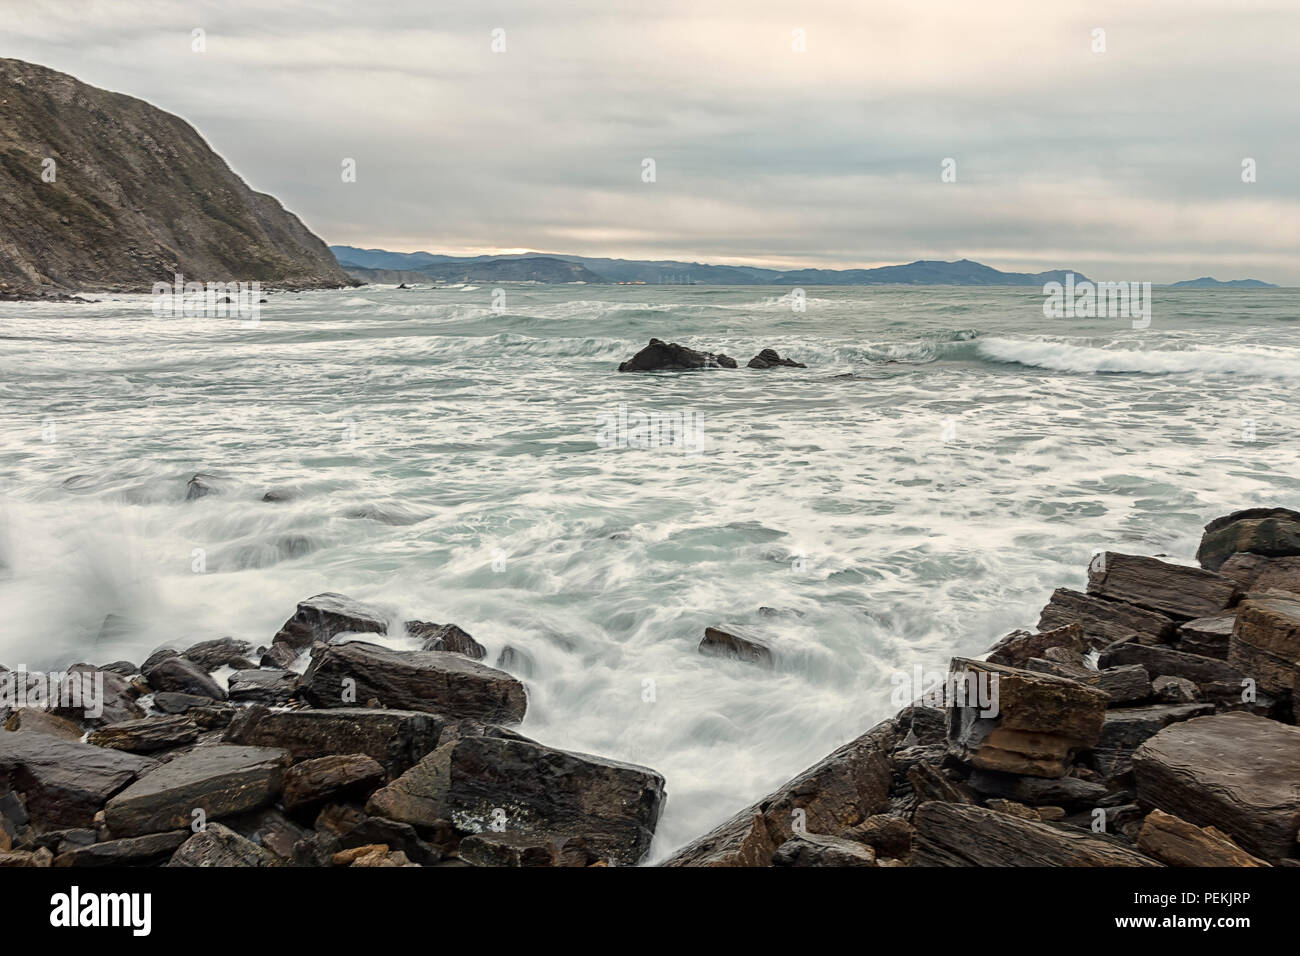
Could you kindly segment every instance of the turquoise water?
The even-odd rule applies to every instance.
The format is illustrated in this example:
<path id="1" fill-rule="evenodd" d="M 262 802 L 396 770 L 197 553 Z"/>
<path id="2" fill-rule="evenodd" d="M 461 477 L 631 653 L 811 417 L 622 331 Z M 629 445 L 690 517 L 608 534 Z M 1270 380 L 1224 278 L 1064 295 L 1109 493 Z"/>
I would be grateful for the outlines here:
<path id="1" fill-rule="evenodd" d="M 1083 585 L 1088 557 L 1102 547 L 1190 559 L 1205 520 L 1241 506 L 1299 503 L 1300 344 L 1294 291 L 1155 291 L 1151 327 L 1135 331 L 1127 319 L 1047 320 L 1038 290 L 928 288 L 808 289 L 806 312 L 792 311 L 788 290 L 762 288 L 505 286 L 504 312 L 493 312 L 490 287 L 271 294 L 255 327 L 232 319 L 154 319 L 147 296 L 106 296 L 98 305 L 0 304 L 0 662 L 32 668 L 143 657 L 156 646 L 230 635 L 265 644 L 301 598 L 328 589 L 385 605 L 395 617 L 459 623 L 489 648 L 489 664 L 509 644 L 529 657 L 527 734 L 554 745 L 646 764 L 665 774 L 670 798 L 654 853 L 683 843 L 893 711 L 891 675 L 981 652 L 1003 631 L 1032 624 L 1053 587 Z M 653 336 L 746 359 L 768 345 L 810 367 L 622 376 L 614 369 Z M 611 447 L 600 424 L 625 413 L 695 422 L 689 446 Z M 708 624 L 745 626 L 773 646 L 772 671 L 699 656 L 694 648 Z M 205 472 L 216 493 L 187 502 L 186 480 Z M 100 636 L 106 614 L 130 621 L 124 631 Z"/>

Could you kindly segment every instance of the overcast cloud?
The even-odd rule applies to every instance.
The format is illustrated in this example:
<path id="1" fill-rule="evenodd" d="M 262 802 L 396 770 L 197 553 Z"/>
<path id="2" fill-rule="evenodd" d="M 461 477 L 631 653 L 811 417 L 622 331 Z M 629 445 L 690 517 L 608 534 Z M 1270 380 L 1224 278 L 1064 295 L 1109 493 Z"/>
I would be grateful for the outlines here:
<path id="1" fill-rule="evenodd" d="M 253 188 L 273 193 L 329 243 L 465 254 L 525 249 L 638 258 L 669 258 L 775 266 L 870 266 L 927 258 L 971 258 L 1005 269 L 1076 268 L 1099 278 L 1162 282 L 1207 275 L 1300 285 L 1300 104 L 1300 5 L 1293 0 L 1175 0 L 1146 3 L 940 0 L 901 3 L 740 0 L 506 0 L 452 4 L 419 0 L 336 2 L 0 0 L 0 53 L 68 71 L 88 83 L 137 96 L 190 121 Z M 956 160 L 957 183 L 941 183 L 941 161 Z M 357 182 L 341 182 L 342 159 L 357 160 Z M 1242 160 L 1256 160 L 1258 182 L 1242 183 Z M 657 182 L 641 182 L 645 157 L 656 162 Z M 1094 28 L 1105 29 L 1106 52 L 1092 53 Z M 206 52 L 190 50 L 195 28 L 206 32 Z M 490 49 L 496 28 L 505 30 L 506 51 Z M 806 53 L 793 50 L 795 29 L 806 34 Z"/>

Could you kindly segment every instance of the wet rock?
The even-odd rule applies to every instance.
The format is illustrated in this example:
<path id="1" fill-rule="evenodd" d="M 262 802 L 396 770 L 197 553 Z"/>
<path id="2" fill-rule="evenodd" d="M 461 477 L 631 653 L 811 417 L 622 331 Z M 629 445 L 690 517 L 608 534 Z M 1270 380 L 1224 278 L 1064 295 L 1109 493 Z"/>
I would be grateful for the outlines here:
<path id="1" fill-rule="evenodd" d="M 53 860 L 53 867 L 146 866 L 164 862 L 192 835 L 187 830 L 152 834 L 145 836 L 106 841 L 60 852 Z"/>
<path id="2" fill-rule="evenodd" d="M 1202 568 L 1217 570 L 1235 553 L 1250 553 L 1270 557 L 1300 555 L 1300 513 L 1286 508 L 1253 508 L 1239 511 L 1215 519 L 1206 525 L 1196 556 Z"/>
<path id="3" fill-rule="evenodd" d="M 1228 657 L 1229 642 L 1235 621 L 1235 614 L 1226 614 L 1195 619 L 1184 624 L 1178 629 L 1175 649 L 1187 653 L 1224 660 Z"/>
<path id="4" fill-rule="evenodd" d="M 1041 613 L 1038 627 L 1040 631 L 1048 631 L 1078 622 L 1092 649 L 1099 649 L 1121 639 L 1136 635 L 1139 642 L 1146 644 L 1158 644 L 1172 639 L 1177 623 L 1167 615 L 1103 597 L 1062 588 L 1054 591 L 1050 600 Z"/>
<path id="5" fill-rule="evenodd" d="M 251 643 L 228 637 L 200 642 L 187 649 L 181 656 L 197 664 L 208 672 L 214 671 L 225 665 L 237 669 L 252 669 L 255 665 L 248 661 L 255 651 Z"/>
<path id="6" fill-rule="evenodd" d="M 440 821 L 424 830 L 431 837 L 427 842 L 411 824 L 374 816 L 369 816 L 354 808 L 336 804 L 327 806 L 318 817 L 316 824 L 318 831 L 333 838 L 340 850 L 371 844 L 382 844 L 401 851 L 411 860 L 420 865 L 434 865 L 442 860 L 444 853 L 454 851 L 460 839 L 451 826 L 450 821 Z"/>
<path id="7" fill-rule="evenodd" d="M 105 726 L 91 733 L 88 738 L 88 742 L 97 746 L 136 753 L 146 753 L 176 746 L 192 743 L 199 737 L 199 727 L 194 721 L 182 715 L 149 717 Z"/>
<path id="8" fill-rule="evenodd" d="M 1193 619 L 1215 615 L 1231 604 L 1237 592 L 1235 581 L 1204 569 L 1171 564 L 1155 558 L 1106 552 L 1089 567 L 1088 593 L 1113 600 L 1122 601 L 1179 619 Z"/>
<path id="9" fill-rule="evenodd" d="M 527 741 L 489 737 L 465 737 L 439 747 L 387 787 L 373 793 L 367 805 L 367 813 L 419 826 L 449 819 L 460 831 L 483 832 L 496 822 L 510 832 L 581 835 L 603 858 L 619 864 L 637 863 L 647 851 L 664 802 L 664 778 L 650 769 L 591 756 L 565 752 Z"/>
<path id="10" fill-rule="evenodd" d="M 299 678 L 295 672 L 285 670 L 265 668 L 241 670 L 231 674 L 228 680 L 228 695 L 230 700 L 242 702 L 257 702 L 267 704 L 284 704 L 295 695 Z"/>
<path id="11" fill-rule="evenodd" d="M 619 366 L 619 372 L 634 372 L 664 370 L 680 370 L 710 368 L 737 368 L 736 361 L 725 355 L 699 351 L 674 343 L 665 343 L 653 337 L 647 346 Z"/>
<path id="12" fill-rule="evenodd" d="M 128 661 L 116 661 L 100 666 L 98 670 L 114 673 L 126 678 L 129 678 L 139 672 L 139 667 Z"/>
<path id="13" fill-rule="evenodd" d="M 720 657 L 772 667 L 773 659 L 770 649 L 756 640 L 713 627 L 707 627 L 703 638 L 698 647 L 698 652 L 706 656 Z"/>
<path id="14" fill-rule="evenodd" d="M 387 633 L 387 621 L 383 611 L 334 592 L 326 592 L 314 596 L 298 604 L 294 615 L 288 619 L 273 639 L 273 644 L 283 644 L 300 651 L 317 642 L 327 642 L 340 633 Z"/>
<path id="15" fill-rule="evenodd" d="M 178 655 L 164 659 L 148 667 L 142 673 L 156 691 L 169 691 L 204 696 L 217 700 L 226 700 L 226 692 L 199 664 Z"/>
<path id="16" fill-rule="evenodd" d="M 796 362 L 788 358 L 782 358 L 774 349 L 764 348 L 746 363 L 749 368 L 764 369 L 775 367 L 784 367 L 807 368 L 803 363 Z"/>
<path id="17" fill-rule="evenodd" d="M 186 500 L 196 500 L 211 494 L 215 491 L 213 475 L 197 474 L 188 479 L 186 493 Z"/>
<path id="18" fill-rule="evenodd" d="M 975 770 L 966 781 L 972 789 L 988 796 L 1011 800 L 1033 806 L 1058 805 L 1068 808 L 1090 808 L 1096 805 L 1106 796 L 1107 790 L 1104 785 L 1069 776 L 1053 779 L 1030 777 L 987 771 Z"/>
<path id="19" fill-rule="evenodd" d="M 1145 854 L 1169 866 L 1190 867 L 1259 867 L 1270 865 L 1245 852 L 1226 835 L 1213 827 L 1200 828 L 1156 808 L 1147 816 L 1137 837 L 1137 845 Z"/>
<path id="20" fill-rule="evenodd" d="M 1173 704 L 1183 704 L 1198 701 L 1200 696 L 1196 684 L 1184 678 L 1169 676 L 1159 676 L 1151 683 L 1156 696 L 1163 702 Z"/>
<path id="21" fill-rule="evenodd" d="M 270 645 L 259 659 L 259 667 L 274 669 L 287 669 L 301 656 L 302 650 L 283 642 L 278 642 Z"/>
<path id="22" fill-rule="evenodd" d="M 1197 826 L 1216 826 L 1249 852 L 1270 861 L 1295 856 L 1300 819 L 1300 789 L 1296 785 L 1296 768 L 1300 766 L 1300 728 L 1244 713 L 1235 712 L 1190 720 L 1170 726 L 1144 743 L 1132 757 L 1139 800 Z"/>
<path id="23" fill-rule="evenodd" d="M 986 867 L 1024 866 L 1159 866 L 1156 862 L 1103 835 L 1087 833 L 1053 824 L 1023 819 L 982 807 L 929 801 L 919 807 L 913 820 L 916 831 L 914 861 L 916 866 L 963 866 Z"/>
<path id="24" fill-rule="evenodd" d="M 119 838 L 188 827 L 194 821 L 193 810 L 202 809 L 208 821 L 251 811 L 270 804 L 280 794 L 283 771 L 288 763 L 288 754 L 281 749 L 218 744 L 200 747 L 178 757 L 146 775 L 107 802 L 104 818 L 110 831 Z"/>
<path id="25" fill-rule="evenodd" d="M 1213 703 L 1194 704 L 1155 704 L 1137 707 L 1112 708 L 1107 713 L 1101 737 L 1088 759 L 1094 768 L 1111 778 L 1128 773 L 1132 753 L 1145 741 L 1170 724 L 1214 713 Z"/>
<path id="26" fill-rule="evenodd" d="M 151 669 L 166 659 L 179 656 L 179 652 L 170 647 L 161 647 L 152 652 L 144 661 L 141 667 L 141 673 Z"/>
<path id="27" fill-rule="evenodd" d="M 1030 659 L 1043 656 L 1043 652 L 1051 648 L 1062 647 L 1082 653 L 1090 649 L 1081 625 L 1076 622 L 1036 633 L 1022 630 L 1014 631 L 1004 637 L 990 649 L 986 658 L 990 663 L 1021 667 Z"/>
<path id="28" fill-rule="evenodd" d="M 954 755 L 974 768 L 1053 778 L 1063 776 L 1076 751 L 1093 747 L 1099 739 L 1109 699 L 1103 692 L 1075 681 L 1005 666 L 954 657 L 950 673 L 968 687 L 985 689 L 992 692 L 991 707 L 971 693 L 950 707 L 949 748 Z"/>
<path id="29" fill-rule="evenodd" d="M 909 747 L 919 745 L 942 745 L 946 747 L 948 716 L 946 710 L 937 707 L 919 706 L 914 705 L 901 710 L 896 717 L 902 737 L 901 745 Z"/>
<path id="30" fill-rule="evenodd" d="M 868 818 L 861 824 L 844 832 L 845 838 L 866 844 L 872 847 L 878 857 L 905 858 L 911 854 L 914 828 L 902 817 L 883 814 L 877 814 Z"/>
<path id="31" fill-rule="evenodd" d="M 1234 580 L 1241 592 L 1276 590 L 1300 593 L 1300 556 L 1268 557 L 1255 554 L 1234 554 L 1218 569 L 1219 573 Z"/>
<path id="32" fill-rule="evenodd" d="M 1096 687 L 1108 695 L 1111 707 L 1143 701 L 1152 696 L 1153 690 L 1147 670 L 1139 664 L 1133 664 L 1107 668 L 1100 671 Z"/>
<path id="33" fill-rule="evenodd" d="M 918 801 L 935 800 L 959 803 L 975 803 L 974 799 L 963 786 L 946 776 L 927 760 L 920 760 L 911 764 L 906 772 L 906 778 Z"/>
<path id="34" fill-rule="evenodd" d="M 335 799 L 345 799 L 350 796 L 364 798 L 385 782 L 386 772 L 383 766 L 372 757 L 362 754 L 349 754 L 322 757 L 300 762 L 285 772 L 282 802 L 286 810 L 294 810 Z"/>
<path id="35" fill-rule="evenodd" d="M 170 867 L 267 867 L 280 865 L 280 861 L 273 853 L 242 836 L 220 823 L 214 822 L 208 824 L 204 830 L 190 837 L 178 849 L 166 865 Z"/>
<path id="36" fill-rule="evenodd" d="M 773 855 L 772 862 L 774 866 L 787 867 L 873 867 L 877 865 L 875 852 L 870 846 L 840 837 L 809 833 L 797 834 L 777 848 Z"/>
<path id="37" fill-rule="evenodd" d="M 472 717 L 487 721 L 517 723 L 523 719 L 527 700 L 523 685 L 511 675 L 450 652 L 428 651 L 402 652 L 359 641 L 336 645 L 318 645 L 312 648 L 312 661 L 302 679 L 300 691 L 315 707 L 344 707 L 349 696 L 353 702 L 377 699 L 386 707 L 426 711 L 454 717 Z"/>
<path id="38" fill-rule="evenodd" d="M 4 723 L 4 730 L 11 732 L 24 732 L 48 734 L 66 740 L 80 741 L 84 733 L 79 725 L 68 719 L 38 708 L 24 707 L 13 712 Z"/>
<path id="39" fill-rule="evenodd" d="M 1300 594 L 1293 599 L 1276 596 L 1261 596 L 1249 595 L 1239 607 L 1229 646 L 1228 663 L 1244 675 L 1253 678 L 1261 689 L 1276 694 L 1300 691 Z"/>
<path id="40" fill-rule="evenodd" d="M 885 721 L 826 757 L 769 795 L 674 853 L 663 865 L 672 866 L 770 866 L 775 849 L 795 835 L 796 829 L 841 837 L 888 806 L 892 769 L 889 756 L 901 736 L 897 722 Z"/>
<path id="41" fill-rule="evenodd" d="M 158 762 L 149 758 L 60 739 L 46 734 L 0 732 L 0 789 L 10 789 L 24 795 L 26 812 L 34 824 L 41 828 L 86 827 L 92 824 L 94 816 L 112 796 L 158 766 Z"/>
<path id="42" fill-rule="evenodd" d="M 282 748 L 296 761 L 339 755 L 364 754 L 377 761 L 392 775 L 399 775 L 437 747 L 447 722 L 444 718 L 420 712 L 363 708 L 345 708 L 273 712 L 255 705 L 233 722 L 223 738 L 229 743 Z"/>
<path id="43" fill-rule="evenodd" d="M 206 696 L 167 691 L 154 693 L 153 704 L 155 708 L 167 714 L 183 714 L 194 708 L 209 707 L 214 703 L 213 699 Z"/>
<path id="44" fill-rule="evenodd" d="M 476 660 L 482 660 L 487 654 L 486 648 L 480 644 L 469 634 L 454 624 L 439 625 L 420 621 L 408 621 L 405 626 L 412 637 L 422 640 L 421 651 L 444 651 L 462 654 Z"/>
<path id="45" fill-rule="evenodd" d="M 72 705 L 52 708 L 51 713 L 88 726 L 99 726 L 144 717 L 146 712 L 135 702 L 139 692 L 130 681 L 119 674 L 99 671 L 91 679 L 96 682 L 102 680 L 99 713 L 92 715 L 83 701 L 78 706 L 74 698 L 67 696 L 71 683 L 83 681 L 80 677 L 70 675 L 64 682 L 61 692 L 61 700 L 72 701 Z M 84 688 L 84 682 L 79 685 Z"/>
<path id="46" fill-rule="evenodd" d="M 560 865 L 560 851 L 555 839 L 546 835 L 514 832 L 489 832 L 468 836 L 460 842 L 458 852 L 459 858 L 469 864 L 482 867 L 546 867 Z"/>
<path id="47" fill-rule="evenodd" d="M 23 867 L 39 867 L 43 868 L 51 866 L 52 852 L 45 847 L 35 851 L 14 850 L 8 851 L 0 851 L 0 868 Z"/>
<path id="48" fill-rule="evenodd" d="M 501 651 L 496 662 L 496 667 L 513 673 L 517 673 L 527 678 L 535 677 L 537 670 L 536 663 L 532 656 L 517 648 L 507 645 Z"/>
<path id="49" fill-rule="evenodd" d="M 1226 661 L 1189 654 L 1166 647 L 1140 644 L 1135 641 L 1123 641 L 1113 645 L 1101 653 L 1098 664 L 1104 669 L 1118 666 L 1135 664 L 1143 666 L 1149 674 L 1183 677 L 1199 685 L 1215 681 L 1228 680 L 1239 681 L 1242 675 Z"/>

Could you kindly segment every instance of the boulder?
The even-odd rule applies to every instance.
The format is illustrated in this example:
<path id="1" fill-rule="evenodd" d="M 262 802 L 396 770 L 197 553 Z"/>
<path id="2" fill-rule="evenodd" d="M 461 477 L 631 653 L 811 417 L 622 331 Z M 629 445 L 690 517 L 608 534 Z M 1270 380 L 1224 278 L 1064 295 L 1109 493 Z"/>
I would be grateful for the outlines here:
<path id="1" fill-rule="evenodd" d="M 459 843 L 458 854 L 459 858 L 469 864 L 482 867 L 547 867 L 560 865 L 560 850 L 555 839 L 547 835 L 516 832 L 488 832 L 467 836 Z"/>
<path id="2" fill-rule="evenodd" d="M 439 625 L 420 621 L 408 621 L 405 625 L 408 632 L 412 637 L 422 640 L 421 651 L 444 651 L 462 654 L 475 660 L 482 660 L 487 654 L 486 648 L 475 640 L 472 636 L 454 624 Z"/>
<path id="3" fill-rule="evenodd" d="M 1195 619 L 1179 626 L 1175 649 L 1187 653 L 1224 660 L 1228 657 L 1229 642 L 1235 623 L 1235 613 Z"/>
<path id="4" fill-rule="evenodd" d="M 280 865 L 280 861 L 274 854 L 221 824 L 214 822 L 208 824 L 202 831 L 193 835 L 180 846 L 166 865 L 170 867 L 267 867 Z"/>
<path id="5" fill-rule="evenodd" d="M 1196 556 L 1202 568 L 1217 570 L 1235 553 L 1249 553 L 1272 557 L 1300 555 L 1300 513 L 1286 508 L 1253 508 L 1235 512 L 1215 519 L 1206 525 Z"/>
<path id="6" fill-rule="evenodd" d="M 159 766 L 158 762 L 149 758 L 61 739 L 47 734 L 2 732 L 0 736 L 0 790 L 12 790 L 24 795 L 27 815 L 38 828 L 91 827 L 95 815 L 110 798 L 139 778 Z"/>
<path id="7" fill-rule="evenodd" d="M 911 852 L 914 828 L 902 817 L 885 814 L 877 814 L 868 818 L 861 824 L 844 832 L 845 838 L 869 845 L 875 852 L 878 857 L 897 858 L 907 858 Z"/>
<path id="8" fill-rule="evenodd" d="M 11 732 L 26 732 L 47 734 L 67 740 L 80 741 L 84 733 L 80 726 L 67 718 L 58 716 L 44 709 L 24 707 L 13 712 L 4 723 L 4 730 Z"/>
<path id="9" fill-rule="evenodd" d="M 1109 698 L 1104 692 L 1076 681 L 1021 669 L 954 657 L 950 670 L 951 678 L 963 686 L 977 689 L 977 693 L 967 692 L 951 703 L 948 741 L 951 754 L 978 769 L 1010 772 L 1031 776 L 1054 778 L 1064 775 L 1076 751 L 1093 747 L 1100 736 Z"/>
<path id="10" fill-rule="evenodd" d="M 1205 569 L 1167 563 L 1156 558 L 1106 552 L 1089 567 L 1088 593 L 1113 600 L 1125 602 L 1179 619 L 1193 619 L 1214 615 L 1230 605 L 1237 592 L 1235 581 Z"/>
<path id="11" fill-rule="evenodd" d="M 1225 661 L 1186 653 L 1163 646 L 1144 645 L 1131 640 L 1116 643 L 1101 653 L 1098 664 L 1104 669 L 1124 665 L 1141 665 L 1152 675 L 1183 677 L 1198 685 L 1219 681 L 1240 681 L 1241 673 Z"/>
<path id="12" fill-rule="evenodd" d="M 1152 688 L 1157 698 L 1162 701 L 1169 704 L 1187 704 L 1199 700 L 1200 694 L 1196 684 L 1184 678 L 1166 675 L 1157 677 L 1152 683 Z"/>
<path id="13" fill-rule="evenodd" d="M 397 651 L 362 641 L 335 645 L 314 645 L 311 663 L 303 676 L 300 689 L 304 697 L 316 707 L 340 707 L 377 698 L 385 707 L 426 711 L 454 717 L 472 717 L 487 721 L 516 723 L 522 720 L 527 705 L 523 684 L 511 675 L 450 652 L 430 651 Z"/>
<path id="14" fill-rule="evenodd" d="M 1156 809 L 1147 816 L 1137 836 L 1138 847 L 1147 855 L 1169 866 L 1190 867 L 1260 867 L 1270 865 L 1245 852 L 1226 835 L 1213 827 L 1197 827 L 1175 816 Z"/>
<path id="15" fill-rule="evenodd" d="M 1300 556 L 1291 556 L 1270 558 L 1255 554 L 1234 554 L 1218 569 L 1219 573 L 1234 580 L 1241 592 L 1278 590 L 1300 593 Z"/>
<path id="16" fill-rule="evenodd" d="M 707 627 L 698 648 L 698 653 L 708 656 L 727 658 L 749 663 L 755 663 L 765 667 L 772 667 L 773 657 L 769 648 L 756 640 L 714 627 Z"/>
<path id="17" fill-rule="evenodd" d="M 1239 607 L 1229 646 L 1228 663 L 1244 675 L 1254 679 L 1260 689 L 1277 694 L 1295 691 L 1300 677 L 1300 594 L 1292 598 L 1277 596 L 1258 596 L 1251 594 Z"/>
<path id="18" fill-rule="evenodd" d="M 899 725 L 891 720 L 880 724 L 830 754 L 770 794 L 676 852 L 663 864 L 669 866 L 770 866 L 775 851 L 798 831 L 841 836 L 887 808 L 892 780 L 890 753 L 901 737 Z"/>
<path id="19" fill-rule="evenodd" d="M 1099 804 L 1108 792 L 1104 785 L 1071 776 L 1049 779 L 980 770 L 975 770 L 966 781 L 970 788 L 986 796 L 1010 800 L 1030 806 L 1060 806 L 1070 809 L 1091 808 Z"/>
<path id="20" fill-rule="evenodd" d="M 111 840 L 62 851 L 54 858 L 52 866 L 59 867 L 145 866 L 163 862 L 171 857 L 178 847 L 190 837 L 190 831 L 172 831 L 116 840 Z"/>
<path id="21" fill-rule="evenodd" d="M 269 668 L 255 668 L 237 671 L 228 678 L 228 696 L 230 700 L 242 702 L 257 702 L 267 704 L 284 704 L 295 695 L 299 678 L 296 673 L 288 670 Z"/>
<path id="22" fill-rule="evenodd" d="M 99 726 L 144 717 L 146 712 L 136 702 L 138 691 L 131 681 L 117 673 L 100 671 L 95 673 L 93 680 L 103 682 L 100 713 L 92 716 L 85 706 L 64 706 L 51 708 L 51 713 L 88 726 Z M 68 681 L 82 680 L 78 676 L 69 675 L 62 686 L 66 689 L 61 693 L 62 700 L 72 700 L 67 694 Z"/>
<path id="23" fill-rule="evenodd" d="M 187 649 L 181 656 L 197 664 L 209 673 L 225 666 L 237 669 L 249 669 L 256 666 L 249 661 L 254 652 L 254 647 L 249 642 L 235 639 L 230 636 L 218 639 L 200 642 Z"/>
<path id="24" fill-rule="evenodd" d="M 224 824 L 241 836 L 270 851 L 282 861 L 290 862 L 294 860 L 296 844 L 305 839 L 309 839 L 315 835 L 313 831 L 295 822 L 278 809 L 272 807 L 241 816 L 226 818 Z"/>
<path id="25" fill-rule="evenodd" d="M 203 667 L 191 660 L 178 656 L 171 656 L 163 659 L 151 665 L 146 665 L 143 675 L 155 691 L 176 692 L 208 697 L 217 700 L 226 700 L 226 692 L 207 672 Z"/>
<path id="26" fill-rule="evenodd" d="M 989 663 L 1020 667 L 1033 658 L 1042 658 L 1047 649 L 1061 647 L 1082 653 L 1091 649 L 1080 624 L 1076 622 L 1036 633 L 1022 630 L 1014 631 L 1001 639 L 987 654 L 986 659 Z"/>
<path id="27" fill-rule="evenodd" d="M 183 714 L 195 708 L 209 707 L 214 703 L 213 699 L 205 696 L 173 692 L 156 692 L 153 697 L 153 706 L 158 710 L 168 714 Z"/>
<path id="28" fill-rule="evenodd" d="M 782 844 L 773 854 L 772 862 L 774 866 L 789 867 L 873 867 L 877 865 L 876 854 L 870 846 L 849 839 L 821 834 L 798 833 Z"/>
<path id="29" fill-rule="evenodd" d="M 1004 867 L 1011 866 L 1156 866 L 1160 864 L 1109 837 L 1049 823 L 1026 819 L 982 807 L 929 801 L 918 808 L 913 821 L 915 828 L 914 866 Z"/>
<path id="30" fill-rule="evenodd" d="M 1248 852 L 1272 861 L 1296 856 L 1297 833 L 1300 828 L 1300 789 L 1297 785 L 1297 769 L 1300 765 L 1300 729 L 1239 711 L 1176 723 L 1147 740 L 1132 757 L 1139 800 L 1197 826 L 1213 826 L 1227 834 Z"/>
<path id="31" fill-rule="evenodd" d="M 1088 760 L 1100 772 L 1110 778 L 1127 772 L 1132 753 L 1145 741 L 1170 724 L 1215 713 L 1213 703 L 1171 704 L 1160 703 L 1145 706 L 1112 708 L 1107 713 L 1101 736 Z"/>
<path id="32" fill-rule="evenodd" d="M 807 368 L 803 363 L 796 362 L 788 358 L 782 358 L 774 349 L 764 348 L 747 362 L 747 367 L 757 369 L 765 369 L 775 367 Z"/>
<path id="33" fill-rule="evenodd" d="M 188 828 L 195 820 L 194 811 L 201 809 L 208 821 L 257 809 L 273 802 L 280 794 L 283 771 L 288 763 L 288 754 L 280 749 L 219 744 L 196 748 L 155 769 L 109 800 L 105 808 L 105 821 L 111 833 L 118 838 Z"/>
<path id="34" fill-rule="evenodd" d="M 339 755 L 363 754 L 377 760 L 391 776 L 401 774 L 437 746 L 448 721 L 437 716 L 420 712 L 366 708 L 345 708 L 272 712 L 255 704 L 231 723 L 223 738 L 227 743 L 282 748 L 296 761 Z"/>
<path id="35" fill-rule="evenodd" d="M 357 796 L 364 798 L 384 782 L 386 775 L 384 767 L 373 758 L 363 754 L 347 754 L 322 757 L 304 761 L 293 766 L 285 773 L 282 803 L 287 811 L 326 802 L 330 799 Z"/>
<path id="36" fill-rule="evenodd" d="M 1143 701 L 1152 696 L 1153 688 L 1147 671 L 1142 665 L 1132 664 L 1107 668 L 1100 671 L 1096 686 L 1108 695 L 1111 707 Z"/>
<path id="37" fill-rule="evenodd" d="M 533 657 L 526 652 L 510 645 L 506 645 L 500 652 L 495 666 L 500 669 L 519 674 L 528 679 L 536 676 L 537 666 Z"/>
<path id="38" fill-rule="evenodd" d="M 1145 644 L 1158 644 L 1168 641 L 1174 633 L 1177 623 L 1167 615 L 1103 597 L 1062 588 L 1054 591 L 1049 602 L 1042 610 L 1038 624 L 1039 630 L 1046 632 L 1074 623 L 1079 624 L 1092 649 L 1100 649 L 1118 640 L 1135 635 L 1137 640 Z"/>
<path id="39" fill-rule="evenodd" d="M 97 746 L 137 753 L 146 753 L 191 743 L 199 737 L 199 727 L 194 721 L 183 715 L 150 717 L 108 725 L 90 733 L 88 742 Z"/>
<path id="40" fill-rule="evenodd" d="M 273 644 L 284 644 L 295 650 L 301 651 L 316 642 L 329 642 L 335 635 L 343 633 L 387 633 L 387 618 L 381 610 L 336 593 L 326 592 L 314 596 L 298 604 L 294 614 L 273 638 Z"/>
<path id="41" fill-rule="evenodd" d="M 666 343 L 653 337 L 647 346 L 619 366 L 619 372 L 637 372 L 663 370 L 682 370 L 708 368 L 737 368 L 736 360 L 725 355 L 699 351 L 674 343 Z"/>

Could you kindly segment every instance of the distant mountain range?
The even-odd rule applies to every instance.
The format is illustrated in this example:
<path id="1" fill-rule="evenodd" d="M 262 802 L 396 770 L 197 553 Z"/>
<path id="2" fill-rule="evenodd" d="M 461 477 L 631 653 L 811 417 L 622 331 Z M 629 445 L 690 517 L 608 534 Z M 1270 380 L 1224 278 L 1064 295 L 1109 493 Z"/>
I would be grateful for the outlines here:
<path id="1" fill-rule="evenodd" d="M 496 281 L 532 281 L 542 283 L 613 283 L 818 286 L 883 284 L 1040 287 L 1051 281 L 1064 282 L 1069 269 L 1030 273 L 1005 272 L 967 259 L 952 262 L 920 260 L 906 264 L 866 269 L 819 269 L 777 270 L 743 266 L 716 265 L 672 260 L 631 260 L 530 252 L 521 254 L 461 257 L 422 252 L 406 253 L 333 244 L 330 249 L 348 274 L 361 281 L 385 283 Z M 1252 279 L 1225 281 L 1203 278 L 1171 284 L 1170 288 L 1275 288 L 1268 283 Z M 1088 281 L 1083 274 L 1075 271 L 1075 282 Z"/>

